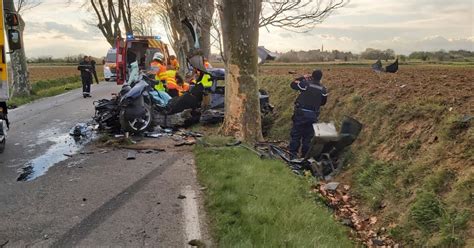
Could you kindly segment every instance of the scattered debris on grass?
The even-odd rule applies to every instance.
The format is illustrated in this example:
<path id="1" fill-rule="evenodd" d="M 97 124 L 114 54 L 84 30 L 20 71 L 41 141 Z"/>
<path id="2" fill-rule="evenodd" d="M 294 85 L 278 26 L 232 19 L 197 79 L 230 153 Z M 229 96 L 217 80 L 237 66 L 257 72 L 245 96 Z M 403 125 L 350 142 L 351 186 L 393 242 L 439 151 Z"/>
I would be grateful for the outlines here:
<path id="1" fill-rule="evenodd" d="M 374 229 L 374 225 L 378 222 L 377 217 L 373 216 L 364 216 L 358 210 L 356 201 L 351 196 L 349 191 L 350 187 L 349 185 L 344 185 L 340 188 L 340 183 L 336 182 L 324 183 L 326 182 L 321 182 L 313 188 L 313 192 L 316 192 L 322 195 L 329 207 L 334 210 L 334 216 L 343 224 L 353 229 L 353 233 L 357 241 L 361 242 L 369 247 L 400 247 L 387 233 L 385 228 Z"/>

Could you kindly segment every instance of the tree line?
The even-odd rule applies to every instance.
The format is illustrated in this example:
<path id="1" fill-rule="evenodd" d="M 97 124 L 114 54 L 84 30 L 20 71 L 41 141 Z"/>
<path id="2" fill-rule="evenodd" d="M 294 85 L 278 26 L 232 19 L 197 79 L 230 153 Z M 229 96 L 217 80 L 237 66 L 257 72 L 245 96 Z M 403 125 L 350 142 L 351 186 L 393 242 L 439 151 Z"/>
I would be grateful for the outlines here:
<path id="1" fill-rule="evenodd" d="M 413 52 L 408 55 L 397 55 L 394 50 L 390 49 L 383 50 L 368 48 L 359 54 L 357 54 L 350 52 L 345 52 L 337 50 L 327 51 L 323 51 L 319 49 L 306 51 L 296 51 L 292 50 L 282 53 L 278 53 L 279 56 L 276 61 L 279 62 L 291 63 L 306 62 L 319 62 L 342 61 L 374 60 L 384 60 L 386 61 L 398 58 L 403 62 L 411 60 L 432 61 L 438 61 L 467 62 L 474 61 L 474 51 L 460 50 L 447 51 L 443 50 L 431 52 L 423 51 L 417 51 Z"/>

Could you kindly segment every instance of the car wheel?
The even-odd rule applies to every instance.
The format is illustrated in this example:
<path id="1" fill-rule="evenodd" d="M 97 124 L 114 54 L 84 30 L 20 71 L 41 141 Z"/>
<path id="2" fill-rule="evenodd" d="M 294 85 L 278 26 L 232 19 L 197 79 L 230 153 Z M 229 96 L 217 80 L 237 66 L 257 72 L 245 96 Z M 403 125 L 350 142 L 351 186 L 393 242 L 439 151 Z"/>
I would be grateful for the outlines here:
<path id="1" fill-rule="evenodd" d="M 121 110 L 119 118 L 121 126 L 124 131 L 134 133 L 138 133 L 143 132 L 149 129 L 152 125 L 152 121 L 153 121 L 151 108 L 147 105 L 145 103 L 145 114 L 139 118 L 129 119 L 126 118 L 125 110 Z"/>

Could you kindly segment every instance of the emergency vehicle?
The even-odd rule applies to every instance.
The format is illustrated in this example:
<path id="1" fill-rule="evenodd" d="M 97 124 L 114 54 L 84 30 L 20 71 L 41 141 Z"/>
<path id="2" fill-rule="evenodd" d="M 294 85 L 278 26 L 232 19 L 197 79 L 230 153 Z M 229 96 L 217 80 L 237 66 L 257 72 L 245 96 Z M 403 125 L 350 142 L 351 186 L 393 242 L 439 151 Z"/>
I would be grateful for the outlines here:
<path id="1" fill-rule="evenodd" d="M 109 49 L 103 62 L 104 66 L 104 77 L 105 81 L 115 80 L 116 78 L 116 49 L 114 48 L 110 48 L 112 49 Z"/>
<path id="2" fill-rule="evenodd" d="M 116 44 L 116 70 L 117 84 L 120 85 L 127 81 L 128 77 L 128 68 L 129 64 L 134 61 L 128 61 L 128 55 L 133 52 L 136 57 L 136 60 L 138 63 L 140 70 L 149 70 L 153 57 L 156 52 L 161 52 L 164 56 L 164 61 L 168 61 L 169 53 L 167 45 L 162 41 L 160 36 L 139 36 L 127 35 L 126 39 L 117 39 Z"/>
<path id="3" fill-rule="evenodd" d="M 8 112 L 6 103 L 9 98 L 9 89 L 7 67 L 6 55 L 7 51 L 5 36 L 6 35 L 8 43 L 9 53 L 16 50 L 21 49 L 22 44 L 21 39 L 21 35 L 17 28 L 19 24 L 19 19 L 16 13 L 9 12 L 6 10 L 4 10 L 3 1 L 0 1 L 0 18 L 1 16 L 0 25 L 0 153 L 4 151 L 7 135 L 7 124 L 8 118 L 7 114 Z M 5 26 L 4 19 L 8 27 Z"/>

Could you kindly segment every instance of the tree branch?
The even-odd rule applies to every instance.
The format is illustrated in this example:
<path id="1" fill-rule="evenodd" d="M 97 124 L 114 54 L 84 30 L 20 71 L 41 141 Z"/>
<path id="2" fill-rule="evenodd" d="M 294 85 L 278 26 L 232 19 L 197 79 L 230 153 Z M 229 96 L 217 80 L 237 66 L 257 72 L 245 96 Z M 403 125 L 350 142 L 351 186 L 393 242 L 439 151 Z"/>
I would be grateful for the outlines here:
<path id="1" fill-rule="evenodd" d="M 305 32 L 313 29 L 316 25 L 321 23 L 331 14 L 336 10 L 345 6 L 350 0 L 319 0 L 315 1 L 307 0 L 265 0 L 262 4 L 262 10 L 259 22 L 259 27 L 272 26 L 292 31 L 301 31 L 302 28 L 304 33 Z"/>

